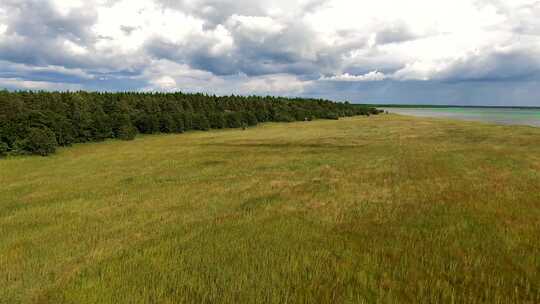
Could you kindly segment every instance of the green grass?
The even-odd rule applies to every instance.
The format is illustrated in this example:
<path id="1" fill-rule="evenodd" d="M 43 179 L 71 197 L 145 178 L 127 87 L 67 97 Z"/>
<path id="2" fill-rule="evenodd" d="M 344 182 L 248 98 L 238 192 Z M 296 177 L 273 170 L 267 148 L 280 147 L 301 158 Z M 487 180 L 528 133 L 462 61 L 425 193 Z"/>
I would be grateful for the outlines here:
<path id="1" fill-rule="evenodd" d="M 404 303 L 540 303 L 540 128 L 507 126 L 383 115 L 377 117 L 284 124 L 267 124 L 244 131 L 232 130 L 141 137 L 133 142 L 110 141 L 64 148 L 51 157 L 17 157 L 0 160 L 0 303 Z"/>

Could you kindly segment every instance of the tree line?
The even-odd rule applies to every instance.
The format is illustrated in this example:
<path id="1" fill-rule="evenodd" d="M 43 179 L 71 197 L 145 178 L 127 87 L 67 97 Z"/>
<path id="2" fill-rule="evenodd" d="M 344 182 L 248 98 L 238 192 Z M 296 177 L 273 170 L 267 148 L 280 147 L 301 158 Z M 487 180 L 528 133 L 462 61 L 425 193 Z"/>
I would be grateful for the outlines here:
<path id="1" fill-rule="evenodd" d="M 102 141 L 109 138 L 132 140 L 137 134 L 172 133 L 180 133 L 191 130 L 202 130 L 230 128 L 244 128 L 264 122 L 288 122 L 318 119 L 337 119 L 348 116 L 379 114 L 377 109 L 369 107 L 318 99 L 248 96 L 217 96 L 201 94 L 169 93 L 141 93 L 129 92 L 113 93 L 91 92 L 48 92 L 20 91 L 16 92 L 0 91 L 0 156 L 8 154 L 28 154 L 47 155 L 55 152 L 57 146 L 68 146 L 74 143 Z"/>

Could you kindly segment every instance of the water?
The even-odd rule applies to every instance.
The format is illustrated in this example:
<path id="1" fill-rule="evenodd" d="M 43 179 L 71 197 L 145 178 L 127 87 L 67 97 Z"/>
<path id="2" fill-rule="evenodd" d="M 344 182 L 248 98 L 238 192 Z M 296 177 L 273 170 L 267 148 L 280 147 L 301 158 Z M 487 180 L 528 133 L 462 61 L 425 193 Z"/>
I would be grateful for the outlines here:
<path id="1" fill-rule="evenodd" d="M 425 117 L 444 118 L 487 122 L 512 125 L 527 125 L 540 127 L 540 109 L 536 108 L 526 109 L 502 108 L 382 108 L 388 112 L 398 114 Z"/>

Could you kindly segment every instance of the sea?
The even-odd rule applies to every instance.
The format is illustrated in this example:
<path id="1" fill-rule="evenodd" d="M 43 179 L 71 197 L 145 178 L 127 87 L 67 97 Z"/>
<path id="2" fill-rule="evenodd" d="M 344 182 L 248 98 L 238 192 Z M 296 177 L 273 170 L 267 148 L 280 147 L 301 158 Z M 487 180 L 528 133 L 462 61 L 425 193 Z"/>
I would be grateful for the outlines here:
<path id="1" fill-rule="evenodd" d="M 381 109 L 385 110 L 391 113 L 423 117 L 453 119 L 473 121 L 478 121 L 501 124 L 512 125 L 524 125 L 540 127 L 540 108 L 515 108 L 463 107 L 411 108 L 383 107 Z"/>

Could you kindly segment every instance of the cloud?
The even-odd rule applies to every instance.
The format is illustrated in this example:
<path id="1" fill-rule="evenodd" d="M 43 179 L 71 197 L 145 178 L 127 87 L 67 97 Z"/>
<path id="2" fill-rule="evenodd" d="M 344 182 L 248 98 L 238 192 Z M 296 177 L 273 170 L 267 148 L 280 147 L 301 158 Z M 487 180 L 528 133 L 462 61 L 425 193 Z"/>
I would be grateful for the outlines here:
<path id="1" fill-rule="evenodd" d="M 438 101 L 479 100 L 478 94 L 490 95 L 490 90 L 506 97 L 508 104 L 524 101 L 523 90 L 540 81 L 540 3 L 536 0 L 457 0 L 450 2 L 415 0 L 408 1 L 288 0 L 265 1 L 257 0 L 3 0 L 0 5 L 0 84 L 10 88 L 51 88 L 74 87 L 96 90 L 185 90 L 221 94 L 242 93 L 312 96 L 316 94 L 335 99 L 358 96 L 377 99 L 387 96 L 400 100 L 396 92 L 403 92 L 402 100 L 408 100 L 406 87 L 415 93 L 418 87 Z M 484 90 L 474 89 L 474 84 L 482 83 Z M 358 94 L 359 89 L 371 91 Z M 510 88 L 504 92 L 499 87 Z"/>
<path id="2" fill-rule="evenodd" d="M 528 50 L 510 48 L 496 49 L 490 52 L 473 54 L 467 57 L 463 57 L 453 62 L 446 69 L 435 75 L 436 79 L 455 81 L 512 81 L 537 79 L 540 74 L 540 56 Z"/>
<path id="3" fill-rule="evenodd" d="M 276 74 L 251 77 L 247 75 L 243 74 L 224 76 L 218 76 L 206 71 L 193 69 L 188 66 L 179 64 L 168 60 L 159 60 L 152 68 L 145 72 L 142 78 L 151 79 L 149 85 L 142 90 L 147 91 L 171 91 L 180 90 L 186 92 L 199 92 L 222 95 L 235 94 L 248 95 L 252 94 L 271 95 L 294 96 L 301 95 L 304 90 L 314 83 L 309 80 L 303 80 L 295 76 L 286 74 Z"/>
<path id="4" fill-rule="evenodd" d="M 64 91 L 68 90 L 73 91 L 81 90 L 82 86 L 78 84 L 60 83 L 56 82 L 38 81 L 31 81 L 25 80 L 18 78 L 0 78 L 0 87 L 7 89 L 14 89 L 18 90 L 22 89 L 31 90 L 47 90 Z"/>
<path id="5" fill-rule="evenodd" d="M 136 27 L 132 26 L 121 25 L 120 28 L 123 33 L 127 36 L 131 35 L 135 30 L 140 29 L 140 27 Z"/>
<path id="6" fill-rule="evenodd" d="M 511 105 L 534 106 L 539 106 L 540 88 L 537 81 L 527 81 L 495 82 L 486 81 L 480 82 L 457 82 L 411 81 L 387 81 L 351 82 L 333 82 L 329 81 L 321 82 L 316 85 L 307 87 L 303 94 L 305 96 L 321 98 L 331 98 L 339 100 L 347 100 L 358 103 L 393 104 L 400 103 L 407 104 L 470 105 L 475 106 L 482 105 L 505 106 Z"/>
<path id="7" fill-rule="evenodd" d="M 381 81 L 386 79 L 387 77 L 385 74 L 377 71 L 372 71 L 368 73 L 363 75 L 353 75 L 346 73 L 338 75 L 327 77 L 321 77 L 320 80 L 325 81 L 340 81 L 347 82 L 370 81 Z"/>
<path id="8" fill-rule="evenodd" d="M 275 75 L 270 75 L 257 77 L 247 80 L 241 87 L 241 92 L 244 94 L 248 94 L 252 93 L 265 95 L 269 94 L 290 95 L 299 95 L 305 90 L 306 86 L 310 85 L 311 81 L 303 81 L 294 76 L 288 75 L 279 74 Z"/>
<path id="9" fill-rule="evenodd" d="M 482 51 L 478 50 L 456 58 L 447 58 L 446 60 L 428 61 L 421 60 L 408 64 L 389 77 L 398 80 L 421 80 L 448 81 L 452 82 L 457 81 L 507 81 L 530 80 L 538 80 L 540 75 L 540 55 L 529 49 L 515 49 L 511 46 L 499 47 L 495 46 L 492 50 Z"/>
<path id="10" fill-rule="evenodd" d="M 162 76 L 150 82 L 159 90 L 168 91 L 173 91 L 177 89 L 177 84 L 174 78 L 173 78 L 169 76 Z"/>
<path id="11" fill-rule="evenodd" d="M 382 24 L 381 29 L 375 33 L 375 39 L 374 43 L 378 45 L 393 43 L 399 43 L 418 38 L 420 38 L 420 36 L 414 33 L 408 28 L 406 24 L 402 23 L 395 24 L 390 24 L 386 25 Z"/>

